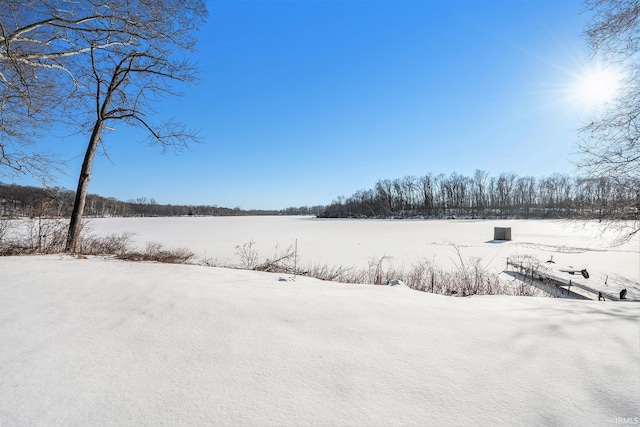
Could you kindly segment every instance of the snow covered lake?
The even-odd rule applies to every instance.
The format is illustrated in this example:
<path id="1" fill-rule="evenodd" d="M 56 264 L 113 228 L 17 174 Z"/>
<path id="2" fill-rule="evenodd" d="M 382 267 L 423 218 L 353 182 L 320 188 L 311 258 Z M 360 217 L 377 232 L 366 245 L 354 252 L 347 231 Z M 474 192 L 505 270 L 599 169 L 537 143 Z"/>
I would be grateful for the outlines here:
<path id="1" fill-rule="evenodd" d="M 630 294 L 640 296 L 640 241 L 638 235 L 623 245 L 612 247 L 611 243 L 617 236 L 611 232 L 602 233 L 597 223 L 589 223 L 548 220 L 372 220 L 318 219 L 310 217 L 202 217 L 158 218 L 112 218 L 90 219 L 87 226 L 90 233 L 99 234 L 134 232 L 133 242 L 142 249 L 146 242 L 159 242 L 169 248 L 182 247 L 190 249 L 198 259 L 208 258 L 225 265 L 241 263 L 235 250 L 237 246 L 253 241 L 261 258 L 271 256 L 277 246 L 286 248 L 297 242 L 299 265 L 303 267 L 310 264 L 366 268 L 370 260 L 388 256 L 388 262 L 399 268 L 427 258 L 445 267 L 450 267 L 459 262 L 457 249 L 465 260 L 478 257 L 486 267 L 498 272 L 505 270 L 507 258 L 517 255 L 532 255 L 544 262 L 552 258 L 555 267 L 587 269 L 591 276 L 588 283 L 602 285 L 604 290 L 614 293 L 626 288 Z M 493 241 L 494 227 L 512 227 L 512 241 Z"/>
<path id="2" fill-rule="evenodd" d="M 279 274 L 199 266 L 125 262 L 106 257 L 77 258 L 55 255 L 0 258 L 0 426 L 116 425 L 120 426 L 183 425 L 576 425 L 637 424 L 640 416 L 640 303 L 501 296 L 458 298 L 414 291 L 404 287 L 349 285 L 301 277 L 283 281 Z M 637 283 L 639 263 L 638 240 L 613 249 L 590 231 L 551 221 L 354 221 L 277 217 L 269 218 L 197 218 L 103 219 L 90 221 L 93 233 L 134 232 L 137 245 L 151 240 L 172 247 L 183 246 L 211 257 L 234 259 L 235 246 L 253 240 L 266 256 L 276 244 L 287 245 L 297 238 L 301 258 L 314 262 L 366 264 L 368 257 L 386 254 L 401 264 L 425 256 L 451 263 L 457 257 L 451 243 L 457 244 L 464 256 L 479 256 L 500 272 L 509 254 L 524 253 L 587 266 L 596 280 L 602 274 Z M 512 242 L 492 242 L 494 226 L 512 226 Z"/>

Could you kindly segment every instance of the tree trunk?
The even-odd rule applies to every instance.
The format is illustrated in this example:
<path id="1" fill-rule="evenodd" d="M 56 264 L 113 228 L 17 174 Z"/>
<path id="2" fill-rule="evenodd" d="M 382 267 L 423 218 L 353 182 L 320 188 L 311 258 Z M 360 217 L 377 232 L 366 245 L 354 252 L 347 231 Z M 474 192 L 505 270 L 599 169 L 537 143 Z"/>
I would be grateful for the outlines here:
<path id="1" fill-rule="evenodd" d="M 79 245 L 82 220 L 93 161 L 99 140 L 103 122 L 99 118 L 94 125 L 92 133 L 85 155 L 80 174 L 77 188 L 75 196 L 74 206 L 71 217 L 65 251 L 69 253 L 76 253 Z"/>

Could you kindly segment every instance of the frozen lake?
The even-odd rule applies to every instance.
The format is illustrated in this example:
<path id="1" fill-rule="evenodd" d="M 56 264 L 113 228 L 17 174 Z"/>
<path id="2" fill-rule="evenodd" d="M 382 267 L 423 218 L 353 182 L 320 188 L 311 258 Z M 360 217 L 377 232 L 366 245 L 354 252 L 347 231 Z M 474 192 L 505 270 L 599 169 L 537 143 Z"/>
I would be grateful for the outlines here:
<path id="1" fill-rule="evenodd" d="M 426 258 L 446 267 L 458 262 L 457 249 L 466 261 L 472 257 L 480 258 L 485 266 L 496 271 L 504 271 L 507 258 L 517 255 L 532 255 L 544 262 L 552 257 L 558 267 L 587 268 L 591 276 L 590 283 L 610 287 L 612 291 L 624 287 L 634 290 L 640 280 L 640 243 L 638 236 L 621 246 L 610 246 L 615 236 L 612 232 L 601 233 L 596 223 L 581 223 L 553 220 L 378 220 L 318 219 L 311 217 L 190 217 L 168 218 L 104 218 L 88 220 L 87 226 L 90 234 L 134 232 L 133 242 L 141 248 L 148 242 L 159 242 L 170 248 L 187 247 L 196 255 L 196 260 L 213 259 L 222 264 L 239 264 L 236 246 L 253 241 L 261 259 L 272 255 L 276 247 L 285 248 L 297 242 L 299 265 L 317 264 L 340 265 L 347 267 L 367 268 L 369 260 L 387 256 L 392 264 L 399 268 Z M 511 227 L 513 240 L 504 242 L 493 241 L 494 227 Z"/>

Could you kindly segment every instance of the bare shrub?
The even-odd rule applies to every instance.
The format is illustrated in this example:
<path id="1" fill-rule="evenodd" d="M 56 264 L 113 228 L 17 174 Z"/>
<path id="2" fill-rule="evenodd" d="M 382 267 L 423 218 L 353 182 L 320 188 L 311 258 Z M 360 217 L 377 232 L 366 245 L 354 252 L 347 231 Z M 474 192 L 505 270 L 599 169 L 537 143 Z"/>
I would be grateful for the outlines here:
<path id="1" fill-rule="evenodd" d="M 153 260 L 156 261 L 166 263 L 185 263 L 195 255 L 189 249 L 181 247 L 179 248 L 164 250 L 157 254 L 156 255 Z"/>
<path id="2" fill-rule="evenodd" d="M 297 259 L 296 247 L 293 243 L 285 249 L 280 249 L 279 245 L 277 245 L 271 258 L 267 258 L 265 261 L 254 267 L 255 270 L 268 272 L 283 273 L 291 273 L 295 274 Z"/>
<path id="3" fill-rule="evenodd" d="M 368 278 L 369 276 L 368 271 L 345 267 L 343 266 L 329 266 L 326 264 L 322 265 L 311 265 L 304 269 L 300 274 L 306 275 L 312 277 L 322 280 L 344 283 L 363 284 L 368 282 Z"/>
<path id="4" fill-rule="evenodd" d="M 67 231 L 67 221 L 61 219 L 39 218 L 27 219 L 20 223 L 0 221 L 0 256 L 61 253 L 65 250 Z M 134 233 L 123 232 L 119 234 L 115 233 L 102 236 L 91 235 L 82 237 L 79 246 L 78 255 L 114 255 L 120 259 L 143 261 L 155 261 L 165 263 L 185 263 L 195 255 L 187 248 L 165 249 L 161 243 L 148 242 L 144 251 L 140 252 L 131 250 L 130 245 Z M 15 233 L 8 233 L 11 229 Z"/>
<path id="5" fill-rule="evenodd" d="M 5 220 L 0 220 L 0 255 L 3 256 L 11 255 L 15 255 L 21 252 L 21 250 L 26 249 L 26 243 L 19 244 L 19 243 L 15 236 L 15 233 L 11 232 L 15 231 L 16 225 L 15 221 Z"/>
<path id="6" fill-rule="evenodd" d="M 155 256 L 160 253 L 165 249 L 163 249 L 164 245 L 162 243 L 156 242 L 146 242 L 146 245 L 144 253 L 145 254 L 149 256 Z"/>
<path id="7" fill-rule="evenodd" d="M 457 292 L 463 296 L 478 295 L 488 295 L 503 294 L 504 289 L 499 279 L 498 274 L 488 272 L 485 266 L 483 266 L 480 259 L 476 258 L 471 258 L 468 263 L 461 263 L 451 274 L 454 283 L 458 285 Z"/>
<path id="8" fill-rule="evenodd" d="M 440 294 L 465 296 L 476 295 L 537 295 L 536 289 L 530 286 L 518 287 L 509 282 L 505 282 L 501 280 L 498 273 L 492 272 L 478 259 L 463 260 L 451 270 L 445 270 L 437 266 L 432 260 L 423 259 L 404 269 L 395 269 L 390 261 L 391 256 L 385 255 L 379 258 L 373 257 L 369 259 L 369 265 L 367 269 L 361 269 L 347 268 L 343 266 L 313 265 L 303 270 L 302 274 L 323 280 L 337 281 L 344 283 L 373 284 L 385 284 L 394 279 L 400 280 L 408 287 L 415 290 Z"/>
<path id="9" fill-rule="evenodd" d="M 454 245 L 459 262 L 451 273 L 455 281 L 458 285 L 455 290 L 463 296 L 489 294 L 496 294 L 501 293 L 502 287 L 499 279 L 496 274 L 489 273 L 479 258 L 472 257 L 466 263 L 458 247 Z"/>
<path id="10" fill-rule="evenodd" d="M 59 219 L 52 219 L 39 217 L 29 222 L 28 237 L 31 246 L 38 253 L 59 253 L 64 245 L 66 237 L 66 221 Z"/>
<path id="11" fill-rule="evenodd" d="M 10 220 L 0 219 L 0 254 L 4 252 L 6 248 L 10 245 L 10 231 L 14 228 L 14 224 Z"/>
<path id="12" fill-rule="evenodd" d="M 252 270 L 258 265 L 259 259 L 258 251 L 254 246 L 255 242 L 252 240 L 241 245 L 237 245 L 235 249 L 235 253 L 239 257 L 241 262 L 242 268 Z"/>
<path id="13" fill-rule="evenodd" d="M 10 222 L 7 220 L 1 220 L 0 218 L 0 245 L 4 242 L 7 232 L 10 226 Z"/>
<path id="14" fill-rule="evenodd" d="M 218 257 L 208 257 L 205 250 L 205 252 L 202 259 L 199 264 L 204 266 L 211 267 L 224 267 L 231 268 L 233 267 L 227 265 L 221 261 Z"/>
<path id="15" fill-rule="evenodd" d="M 92 236 L 82 237 L 80 247 L 80 253 L 84 255 L 107 255 L 105 254 L 121 255 L 129 251 L 130 242 L 134 234 L 129 232 L 124 232 L 119 234 L 114 233 L 103 236 Z"/>
<path id="16" fill-rule="evenodd" d="M 51 218 L 38 217 L 21 220 L 23 221 L 2 222 L 0 242 L 0 250 L 2 255 L 50 254 L 60 252 L 66 237 L 66 223 L 63 219 Z"/>
<path id="17" fill-rule="evenodd" d="M 421 291 L 434 293 L 436 280 L 435 280 L 438 270 L 432 261 L 427 259 L 423 259 L 412 266 L 402 277 L 403 282 L 410 288 Z"/>
<path id="18" fill-rule="evenodd" d="M 195 255 L 187 248 L 165 249 L 161 243 L 153 242 L 147 242 L 145 250 L 142 252 L 128 251 L 118 256 L 119 259 L 123 259 L 131 261 L 152 261 L 164 263 L 173 263 L 171 264 L 185 263 Z"/>
<path id="19" fill-rule="evenodd" d="M 393 275 L 391 271 L 385 269 L 385 260 L 390 268 L 389 260 L 393 257 L 386 255 L 386 254 L 379 258 L 373 257 L 369 257 L 368 268 L 368 272 L 369 282 L 376 285 L 380 285 L 385 284 L 391 279 Z"/>
<path id="20" fill-rule="evenodd" d="M 516 285 L 516 281 L 505 281 L 500 278 L 500 273 L 491 271 L 487 266 L 483 264 L 481 259 L 473 257 L 465 260 L 458 248 L 454 246 L 458 259 L 453 269 L 445 270 L 435 265 L 433 261 L 426 259 L 418 261 L 406 270 L 396 275 L 409 287 L 416 290 L 448 295 L 470 296 L 475 295 L 511 295 L 534 296 L 539 294 L 539 290 L 535 287 L 527 284 Z"/>
<path id="21" fill-rule="evenodd" d="M 499 273 L 491 271 L 477 258 L 464 259 L 457 248 L 458 261 L 453 269 L 445 270 L 436 265 L 432 260 L 422 259 L 405 269 L 396 269 L 391 262 L 392 256 L 370 257 L 367 269 L 359 269 L 350 267 L 309 264 L 300 270 L 297 269 L 297 246 L 293 244 L 283 250 L 277 245 L 273 256 L 261 262 L 258 261 L 258 254 L 254 247 L 254 241 L 236 247 L 236 254 L 240 257 L 242 268 L 275 273 L 298 274 L 323 280 L 345 283 L 383 285 L 394 279 L 400 280 L 412 289 L 446 295 L 470 296 L 475 295 L 511 295 L 534 296 L 539 294 L 538 288 L 525 283 L 507 282 L 500 279 Z M 212 261 L 207 261 L 206 265 L 225 266 Z"/>

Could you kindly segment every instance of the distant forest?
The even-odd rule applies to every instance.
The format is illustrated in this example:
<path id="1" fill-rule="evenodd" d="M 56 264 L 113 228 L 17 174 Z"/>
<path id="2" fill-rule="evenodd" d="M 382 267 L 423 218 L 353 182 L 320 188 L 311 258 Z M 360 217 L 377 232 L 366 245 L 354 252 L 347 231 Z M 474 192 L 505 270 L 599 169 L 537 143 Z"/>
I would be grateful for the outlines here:
<path id="1" fill-rule="evenodd" d="M 309 207 L 292 207 L 280 210 L 244 210 L 238 207 L 232 208 L 204 205 L 181 205 L 159 204 L 152 198 L 141 197 L 134 200 L 121 201 L 111 197 L 103 197 L 98 195 L 88 194 L 86 201 L 84 216 L 95 217 L 106 217 L 191 216 L 226 216 L 259 215 L 318 215 L 324 208 L 323 206 Z M 61 188 L 43 188 L 0 183 L 0 217 L 70 217 L 73 207 L 75 192 Z"/>
<path id="2" fill-rule="evenodd" d="M 361 190 L 349 197 L 340 196 L 327 206 L 290 207 L 282 210 L 247 210 L 209 205 L 181 205 L 159 204 L 152 198 L 141 197 L 134 200 L 122 201 L 97 195 L 88 195 L 85 208 L 85 216 L 95 217 L 204 216 L 279 215 L 313 215 L 323 218 L 572 218 L 599 219 L 638 219 L 640 210 L 640 181 L 622 181 L 609 178 L 582 178 L 556 174 L 545 178 L 519 177 L 512 173 L 504 173 L 495 178 L 483 171 L 477 171 L 472 178 L 454 173 L 450 175 L 426 175 L 418 178 L 410 176 L 391 180 L 387 179 L 378 181 L 373 189 Z M 0 183 L 0 217 L 69 217 L 73 208 L 74 192 L 66 189 L 10 185 Z"/>
<path id="3" fill-rule="evenodd" d="M 322 217 L 333 218 L 406 218 L 415 217 L 438 218 L 557 218 L 614 219 L 638 219 L 640 204 L 640 181 L 605 178 L 582 178 L 556 174 L 546 178 L 520 177 L 512 173 L 504 173 L 495 178 L 483 171 L 477 170 L 472 178 L 454 173 L 448 176 L 441 174 L 436 176 L 429 174 L 419 178 L 410 176 L 399 179 L 378 181 L 373 189 L 359 191 L 347 198 L 339 197 L 323 210 Z"/>

